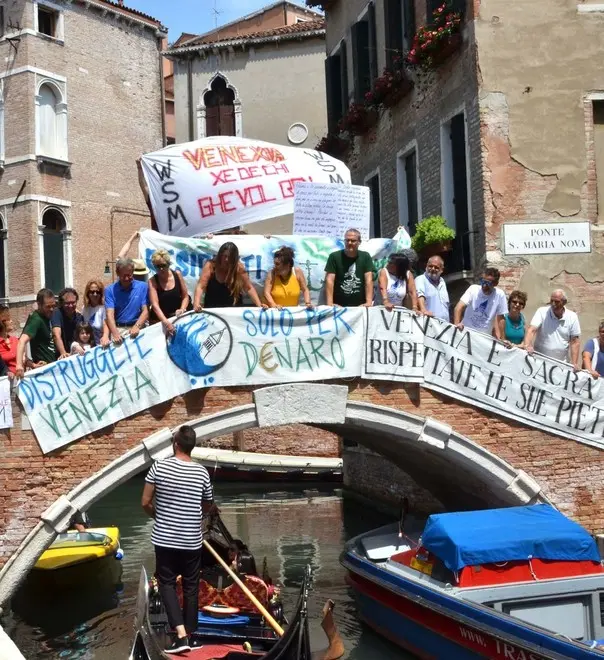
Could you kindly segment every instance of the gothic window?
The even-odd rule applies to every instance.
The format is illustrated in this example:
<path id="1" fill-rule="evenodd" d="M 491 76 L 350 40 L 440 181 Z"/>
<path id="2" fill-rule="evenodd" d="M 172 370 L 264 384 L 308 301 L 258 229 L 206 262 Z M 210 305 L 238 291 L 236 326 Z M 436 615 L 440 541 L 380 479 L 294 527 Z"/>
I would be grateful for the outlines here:
<path id="1" fill-rule="evenodd" d="M 204 94 L 204 103 L 206 107 L 206 136 L 236 136 L 235 113 L 234 103 L 235 97 L 233 91 L 227 87 L 225 79 L 218 75 L 214 80 L 209 91 Z"/>

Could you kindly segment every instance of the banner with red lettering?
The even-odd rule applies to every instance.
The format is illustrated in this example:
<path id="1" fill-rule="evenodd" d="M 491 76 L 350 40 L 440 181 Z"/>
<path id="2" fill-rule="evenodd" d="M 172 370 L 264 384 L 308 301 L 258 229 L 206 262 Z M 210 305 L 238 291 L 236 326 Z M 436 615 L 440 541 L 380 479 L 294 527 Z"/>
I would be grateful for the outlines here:
<path id="1" fill-rule="evenodd" d="M 282 146 L 260 141 L 228 136 L 219 136 L 168 147 L 141 157 L 142 168 L 159 231 L 163 234 L 188 237 L 209 233 L 293 213 L 295 183 L 300 182 L 333 183 L 350 184 L 350 172 L 344 163 L 323 153 L 310 149 Z"/>

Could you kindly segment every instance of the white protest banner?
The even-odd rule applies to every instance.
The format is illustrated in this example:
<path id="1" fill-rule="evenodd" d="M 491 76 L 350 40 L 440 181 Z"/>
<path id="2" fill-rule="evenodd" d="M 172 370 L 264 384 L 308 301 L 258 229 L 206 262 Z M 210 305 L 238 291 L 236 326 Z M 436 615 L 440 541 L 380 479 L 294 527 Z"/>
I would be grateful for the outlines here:
<path id="1" fill-rule="evenodd" d="M 342 238 L 336 239 L 312 236 L 274 236 L 267 238 L 257 235 L 217 236 L 209 240 L 197 238 L 186 239 L 168 236 L 149 230 L 141 230 L 139 246 L 140 256 L 145 261 L 151 272 L 155 272 L 150 257 L 156 249 L 166 249 L 172 256 L 172 267 L 180 270 L 192 295 L 204 263 L 215 256 L 222 244 L 227 241 L 233 241 L 240 251 L 240 258 L 258 292 L 262 292 L 267 273 L 273 266 L 273 256 L 276 250 L 283 246 L 291 247 L 295 253 L 295 262 L 304 272 L 314 305 L 324 300 L 322 291 L 325 277 L 324 269 L 330 253 L 344 247 Z M 384 265 L 390 254 L 410 247 L 410 239 L 405 229 L 401 229 L 393 239 L 371 239 L 361 244 L 361 249 L 369 252 L 374 261 L 376 270 Z"/>
<path id="2" fill-rule="evenodd" d="M 370 213 L 369 187 L 365 186 L 298 182 L 295 186 L 293 234 L 325 236 L 341 239 L 348 228 L 355 228 L 359 230 L 363 240 L 369 239 Z"/>
<path id="3" fill-rule="evenodd" d="M 350 172 L 344 163 L 323 153 L 310 149 L 277 145 L 261 141 L 229 136 L 207 138 L 179 145 L 172 145 L 142 157 L 141 164 L 158 228 L 162 234 L 188 237 L 213 232 L 293 213 L 295 183 L 303 181 L 326 183 L 350 183 Z"/>
<path id="4" fill-rule="evenodd" d="M 424 378 L 423 362 L 424 354 L 424 336 L 415 316 L 402 308 L 394 308 L 391 312 L 382 307 L 374 307 L 367 310 L 366 334 L 361 378 L 395 381 L 414 382 L 423 382 Z"/>
<path id="5" fill-rule="evenodd" d="M 18 395 L 43 452 L 47 453 L 92 432 L 193 389 L 216 386 L 268 384 L 341 378 L 360 375 L 365 316 L 365 308 L 324 308 L 296 308 L 273 309 L 249 308 L 232 308 L 186 314 L 174 321 L 176 332 L 173 338 L 166 340 L 160 323 L 145 329 L 134 339 L 126 339 L 123 344 L 105 349 L 96 347 L 82 356 L 73 356 L 29 372 L 19 384 Z"/>
<path id="6" fill-rule="evenodd" d="M 470 404 L 548 432 L 579 440 L 604 448 L 604 387 L 601 379 L 594 380 L 586 371 L 574 372 L 572 366 L 537 354 L 531 355 L 518 348 L 508 349 L 488 335 L 458 329 L 453 325 L 434 318 L 416 316 L 416 322 L 423 328 L 425 349 L 424 364 L 424 386 Z"/>
<path id="7" fill-rule="evenodd" d="M 12 405 L 10 393 L 10 383 L 9 378 L 5 377 L 0 379 L 0 427 L 1 429 L 13 427 Z"/>

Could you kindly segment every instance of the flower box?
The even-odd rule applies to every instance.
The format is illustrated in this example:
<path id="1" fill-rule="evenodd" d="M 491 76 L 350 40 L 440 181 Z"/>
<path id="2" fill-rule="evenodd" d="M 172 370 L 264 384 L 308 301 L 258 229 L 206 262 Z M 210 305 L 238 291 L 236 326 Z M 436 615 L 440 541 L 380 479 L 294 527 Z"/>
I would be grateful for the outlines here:
<path id="1" fill-rule="evenodd" d="M 344 132 L 348 132 L 352 135 L 359 136 L 365 134 L 377 123 L 378 117 L 378 113 L 376 108 L 365 104 L 357 103 L 352 103 L 346 114 L 339 123 L 339 129 Z"/>
<path id="2" fill-rule="evenodd" d="M 443 40 L 440 50 L 433 53 L 430 55 L 431 60 L 429 64 L 430 68 L 437 68 L 460 48 L 462 43 L 462 35 L 458 33 L 450 35 L 447 39 Z"/>
<path id="3" fill-rule="evenodd" d="M 408 94 L 411 90 L 413 86 L 412 81 L 407 78 L 399 84 L 399 85 L 391 90 L 384 98 L 382 102 L 384 106 L 389 108 L 394 106 L 398 104 L 402 98 Z"/>
<path id="4" fill-rule="evenodd" d="M 450 11 L 448 3 L 444 3 L 433 12 L 433 17 L 430 24 L 420 27 L 414 37 L 412 46 L 406 58 L 407 63 L 412 66 L 435 69 L 460 48 L 462 41 L 461 33 L 461 13 Z"/>
<path id="5" fill-rule="evenodd" d="M 335 134 L 329 133 L 321 139 L 315 148 L 316 150 L 324 153 L 339 159 L 345 158 L 351 146 L 350 140 Z"/>

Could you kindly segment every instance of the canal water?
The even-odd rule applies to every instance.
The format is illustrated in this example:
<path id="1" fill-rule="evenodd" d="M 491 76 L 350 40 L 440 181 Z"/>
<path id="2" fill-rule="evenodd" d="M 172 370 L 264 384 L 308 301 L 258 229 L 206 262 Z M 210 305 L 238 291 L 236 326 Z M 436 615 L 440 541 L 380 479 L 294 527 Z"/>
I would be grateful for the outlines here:
<path id="1" fill-rule="evenodd" d="M 357 621 L 352 595 L 344 580 L 345 574 L 339 563 L 339 554 L 348 538 L 393 520 L 343 495 L 340 490 L 321 486 L 219 484 L 215 486 L 216 499 L 224 521 L 233 535 L 247 542 L 260 568 L 265 557 L 274 582 L 282 584 L 286 612 L 294 606 L 306 563 L 311 563 L 315 578 L 309 609 L 313 649 L 325 648 L 325 638 L 320 627 L 320 616 L 323 605 L 328 598 L 335 601 L 335 618 L 346 647 L 345 658 L 352 660 L 391 660 L 410 657 Z M 93 526 L 117 525 L 121 532 L 121 543 L 125 554 L 119 583 L 89 590 L 86 584 L 68 600 L 57 594 L 45 593 L 41 598 L 31 598 L 28 591 L 3 623 L 27 659 L 63 659 L 126 660 L 132 640 L 133 615 L 141 564 L 151 573 L 154 567 L 153 549 L 150 540 L 152 523 L 139 506 L 144 477 L 140 475 L 109 494 L 89 511 Z"/>

